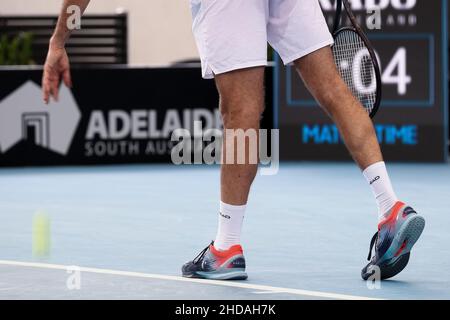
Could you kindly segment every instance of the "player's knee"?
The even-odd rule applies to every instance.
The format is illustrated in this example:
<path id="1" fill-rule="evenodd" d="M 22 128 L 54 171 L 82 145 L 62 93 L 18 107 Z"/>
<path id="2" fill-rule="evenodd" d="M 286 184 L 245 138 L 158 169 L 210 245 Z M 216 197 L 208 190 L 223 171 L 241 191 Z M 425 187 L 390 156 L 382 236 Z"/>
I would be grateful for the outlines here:
<path id="1" fill-rule="evenodd" d="M 221 101 L 221 109 L 220 107 L 223 123 L 225 128 L 250 128 L 257 127 L 259 124 L 263 110 L 263 106 L 254 102 L 245 101 L 245 99 L 239 102 L 236 101 L 233 105 L 229 105 L 226 101 Z"/>

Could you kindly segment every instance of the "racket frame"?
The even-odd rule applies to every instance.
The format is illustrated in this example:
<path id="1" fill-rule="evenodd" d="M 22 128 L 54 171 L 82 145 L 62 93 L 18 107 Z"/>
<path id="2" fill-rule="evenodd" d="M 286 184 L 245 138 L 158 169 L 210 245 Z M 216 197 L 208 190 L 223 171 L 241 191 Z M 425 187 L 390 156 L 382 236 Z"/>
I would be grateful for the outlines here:
<path id="1" fill-rule="evenodd" d="M 357 22 L 349 3 L 348 0 L 337 0 L 337 5 L 335 19 L 333 27 L 333 38 L 336 38 L 341 32 L 346 31 L 352 31 L 356 33 L 361 38 L 367 49 L 372 60 L 374 66 L 376 82 L 376 86 L 377 86 L 375 103 L 369 115 L 372 119 L 375 116 L 379 109 L 381 103 L 382 95 L 382 86 L 381 73 L 379 63 L 373 46 L 364 32 Z M 342 3 L 353 27 L 346 26 L 339 28 L 341 23 L 342 13 Z"/>

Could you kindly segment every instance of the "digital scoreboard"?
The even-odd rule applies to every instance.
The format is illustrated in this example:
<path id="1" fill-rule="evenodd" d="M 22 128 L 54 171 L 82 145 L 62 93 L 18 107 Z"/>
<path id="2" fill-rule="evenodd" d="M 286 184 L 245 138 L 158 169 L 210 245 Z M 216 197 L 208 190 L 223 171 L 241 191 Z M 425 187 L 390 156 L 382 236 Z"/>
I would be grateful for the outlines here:
<path id="1" fill-rule="evenodd" d="M 376 50 L 382 71 L 383 97 L 380 109 L 374 120 L 376 131 L 386 159 L 402 161 L 426 161 L 435 162 L 447 160 L 448 119 L 448 0 L 352 0 L 351 4 L 356 17 L 367 33 Z M 293 66 L 283 66 L 280 60 L 277 56 L 274 77 L 274 125 L 280 129 L 280 154 L 282 160 L 342 160 L 350 158 L 336 127 L 318 106 L 303 84 Z M 334 23 L 336 0 L 319 0 L 329 25 Z M 381 28 L 368 30 L 366 21 L 369 17 L 373 21 L 376 7 L 380 9 L 378 19 Z"/>

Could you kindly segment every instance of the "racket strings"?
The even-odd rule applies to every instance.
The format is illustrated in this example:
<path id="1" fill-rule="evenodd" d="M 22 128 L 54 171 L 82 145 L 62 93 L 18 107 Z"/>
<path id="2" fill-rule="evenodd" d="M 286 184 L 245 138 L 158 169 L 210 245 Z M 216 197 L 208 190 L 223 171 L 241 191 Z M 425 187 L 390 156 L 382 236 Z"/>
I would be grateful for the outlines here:
<path id="1" fill-rule="evenodd" d="M 375 106 L 377 97 L 377 90 L 375 70 L 370 54 L 362 38 L 355 32 L 351 30 L 343 30 L 337 34 L 333 48 L 334 60 L 341 76 L 353 94 L 361 103 L 370 115 Z"/>

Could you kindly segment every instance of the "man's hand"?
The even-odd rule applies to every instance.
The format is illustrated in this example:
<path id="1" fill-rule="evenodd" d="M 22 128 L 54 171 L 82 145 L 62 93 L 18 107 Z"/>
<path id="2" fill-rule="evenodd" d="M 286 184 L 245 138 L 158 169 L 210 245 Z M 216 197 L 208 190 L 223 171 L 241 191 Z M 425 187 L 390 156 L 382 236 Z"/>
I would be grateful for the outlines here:
<path id="1" fill-rule="evenodd" d="M 67 10 L 74 5 L 83 13 L 91 0 L 64 0 L 61 12 L 54 32 L 50 41 L 49 49 L 44 68 L 42 82 L 43 100 L 48 104 L 51 96 L 56 101 L 58 101 L 59 89 L 61 78 L 67 87 L 72 87 L 70 71 L 70 63 L 65 48 L 65 43 L 68 40 L 73 29 L 68 27 L 67 21 L 72 15 L 71 10 Z"/>
<path id="2" fill-rule="evenodd" d="M 59 86 L 62 78 L 63 81 L 67 87 L 72 87 L 72 84 L 70 70 L 70 65 L 68 57 L 64 46 L 60 45 L 56 45 L 51 42 L 50 44 L 48 53 L 44 67 L 43 77 L 42 81 L 43 99 L 46 104 L 48 104 L 51 96 L 56 101 L 58 101 L 59 91 Z"/>

